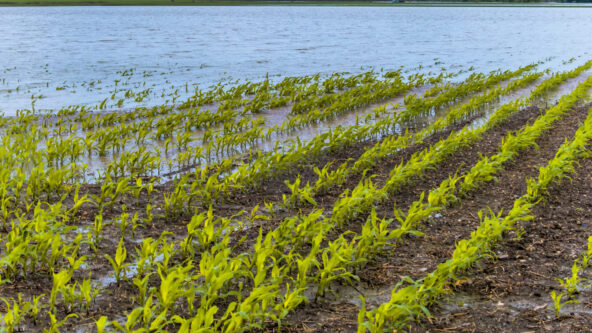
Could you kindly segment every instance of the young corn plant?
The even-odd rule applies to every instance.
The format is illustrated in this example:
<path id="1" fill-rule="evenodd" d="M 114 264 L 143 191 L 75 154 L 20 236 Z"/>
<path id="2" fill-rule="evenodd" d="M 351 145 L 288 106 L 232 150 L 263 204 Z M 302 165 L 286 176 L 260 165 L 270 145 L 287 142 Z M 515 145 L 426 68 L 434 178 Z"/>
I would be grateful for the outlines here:
<path id="1" fill-rule="evenodd" d="M 141 308 L 136 308 L 126 315 L 126 320 L 123 325 L 116 321 L 111 322 L 120 332 L 131 333 L 139 333 L 144 331 L 142 330 L 133 329 L 141 324 L 141 317 L 143 309 Z"/>
<path id="2" fill-rule="evenodd" d="M 264 215 L 258 214 L 259 209 L 259 205 L 255 205 L 257 206 L 253 207 L 250 213 L 249 217 L 249 221 L 252 227 L 253 225 L 254 227 L 255 221 L 269 221 L 270 219 L 268 216 Z"/>
<path id="3" fill-rule="evenodd" d="M 87 314 L 89 314 L 90 310 L 91 304 L 96 298 L 100 292 L 100 288 L 96 288 L 92 286 L 90 277 L 83 280 L 82 284 L 78 284 L 79 290 L 79 297 L 82 305 L 82 300 Z"/>
<path id="4" fill-rule="evenodd" d="M 551 290 L 551 297 L 553 301 L 554 305 L 554 309 L 556 317 L 560 317 L 561 313 L 561 309 L 566 305 L 572 303 L 579 303 L 579 301 L 577 300 L 570 300 L 563 302 L 561 302 L 562 298 L 566 295 L 562 292 L 558 294 L 557 294 L 554 289 L 552 292 Z"/>
<path id="5" fill-rule="evenodd" d="M 135 212 L 132 218 L 131 219 L 131 236 L 134 237 L 135 237 L 136 234 L 135 233 L 136 230 L 140 224 L 141 219 L 139 217 L 138 212 Z"/>
<path id="6" fill-rule="evenodd" d="M 285 183 L 291 191 L 291 195 L 287 196 L 282 194 L 282 200 L 284 207 L 289 208 L 295 208 L 300 206 L 305 203 L 307 203 L 315 207 L 317 204 L 313 197 L 313 190 L 312 186 L 308 182 L 302 189 L 300 186 L 302 180 L 298 176 L 292 185 L 287 179 Z"/>
<path id="7" fill-rule="evenodd" d="M 347 163 L 342 164 L 338 169 L 332 172 L 329 170 L 332 163 L 329 163 L 321 169 L 317 167 L 314 168 L 314 172 L 318 175 L 318 179 L 314 186 L 316 193 L 323 194 L 325 193 L 333 186 L 341 184 L 345 182 L 347 175 Z"/>
<path id="8" fill-rule="evenodd" d="M 328 248 L 324 250 L 321 256 L 322 260 L 320 263 L 317 274 L 318 286 L 316 297 L 322 297 L 327 290 L 331 290 L 330 287 L 331 282 L 339 279 L 344 280 L 350 283 L 354 280 L 358 280 L 358 277 L 347 271 L 347 268 L 355 263 L 351 260 L 354 256 L 354 242 L 348 242 L 343 236 L 330 243 Z"/>
<path id="9" fill-rule="evenodd" d="M 218 248 L 213 248 L 209 251 L 203 253 L 199 265 L 200 273 L 199 280 L 203 279 L 203 283 L 198 285 L 195 290 L 200 296 L 200 308 L 204 308 L 208 309 L 213 306 L 215 301 L 219 298 L 226 292 L 231 280 L 237 278 L 237 276 L 244 276 L 248 274 L 242 270 L 241 258 L 230 258 L 231 251 L 227 246 L 228 238 L 226 238 Z M 235 295 L 240 298 L 239 293 Z"/>
<path id="10" fill-rule="evenodd" d="M 40 303 L 41 298 L 45 296 L 45 294 L 41 294 L 32 298 L 32 300 L 30 304 L 30 313 L 34 324 L 37 325 L 38 316 L 41 311 L 46 307 L 46 304 Z"/>
<path id="11" fill-rule="evenodd" d="M 174 306 L 178 298 L 185 297 L 189 293 L 195 293 L 194 288 L 189 287 L 188 284 L 192 279 L 189 273 L 193 268 L 193 265 L 189 264 L 185 266 L 176 267 L 166 274 L 159 268 L 158 272 L 161 280 L 160 286 L 158 289 L 157 296 L 159 301 L 161 313 L 167 313 L 169 310 L 174 312 Z"/>
<path id="12" fill-rule="evenodd" d="M 160 261 L 156 263 L 158 267 L 164 274 L 168 274 L 171 259 L 178 251 L 176 247 L 176 242 L 171 241 L 170 243 L 165 236 L 161 235 L 160 240 L 160 246 L 158 254 Z"/>
<path id="13" fill-rule="evenodd" d="M 394 230 L 389 230 L 388 227 L 393 220 L 384 218 L 379 218 L 374 208 L 363 227 L 360 235 L 355 238 L 357 242 L 355 256 L 361 267 L 367 260 L 371 260 L 377 255 L 383 252 L 385 247 L 394 245 L 390 241 L 398 236 Z"/>
<path id="14" fill-rule="evenodd" d="M 101 233 L 104 228 L 108 223 L 104 223 L 102 214 L 98 214 L 97 216 L 96 214 L 94 221 L 92 231 L 91 243 L 90 244 L 95 254 L 95 256 L 98 252 L 100 243 L 103 239 L 101 235 Z"/>
<path id="15" fill-rule="evenodd" d="M 122 209 L 122 213 L 120 214 L 120 218 L 116 220 L 116 224 L 118 225 L 120 230 L 120 234 L 122 238 L 125 237 L 126 232 L 129 224 L 129 214 L 125 212 L 127 207 L 124 205 L 122 205 L 121 208 Z"/>
<path id="16" fill-rule="evenodd" d="M 82 205 L 88 202 L 92 202 L 88 199 L 87 200 L 88 195 L 85 194 L 84 196 L 80 197 L 79 194 L 80 186 L 79 184 L 76 188 L 73 199 L 73 203 L 72 207 L 68 210 L 67 215 L 77 223 L 78 219 L 77 215 L 78 211 Z"/>
<path id="17" fill-rule="evenodd" d="M 428 204 L 424 203 L 425 192 L 422 193 L 417 201 L 413 202 L 406 215 L 395 207 L 394 210 L 395 217 L 400 223 L 400 227 L 392 232 L 396 234 L 395 238 L 399 238 L 406 234 L 412 234 L 417 236 L 421 236 L 424 234 L 417 230 L 417 226 L 423 221 L 439 210 L 439 207 L 433 207 Z"/>
<path id="18" fill-rule="evenodd" d="M 181 216 L 183 213 L 184 199 L 186 195 L 184 188 L 177 183 L 173 192 L 163 195 L 164 203 L 165 218 L 169 221 L 173 221 L 177 218 Z"/>
<path id="19" fill-rule="evenodd" d="M 189 319 L 185 319 L 177 315 L 173 316 L 171 320 L 176 324 L 180 326 L 178 332 L 179 333 L 202 332 L 207 332 L 215 327 L 215 318 L 214 316 L 219 309 L 215 306 L 207 310 L 200 308 L 196 315 Z"/>
<path id="20" fill-rule="evenodd" d="M 151 204 L 147 204 L 146 207 L 146 217 L 144 220 L 145 224 L 147 224 L 147 226 L 152 227 L 154 219 L 154 214 L 153 216 L 152 210 L 153 208 Z"/>
<path id="21" fill-rule="evenodd" d="M 105 177 L 101 186 L 101 193 L 98 195 L 91 195 L 91 196 L 95 202 L 99 212 L 102 212 L 106 201 L 107 197 L 111 197 L 114 190 L 115 184 L 114 186 L 113 182 L 108 174 Z M 98 178 L 102 178 L 100 174 Z"/>
<path id="22" fill-rule="evenodd" d="M 461 178 L 455 175 L 450 177 L 441 183 L 439 187 L 431 191 L 428 195 L 428 205 L 431 207 L 448 207 L 459 199 L 454 195 L 456 188 L 456 184 Z"/>
<path id="23" fill-rule="evenodd" d="M 111 195 L 111 198 L 109 204 L 109 210 L 112 212 L 115 204 L 119 198 L 123 196 L 129 192 L 134 189 L 129 185 L 130 181 L 130 177 L 122 177 L 117 183 Z"/>
<path id="24" fill-rule="evenodd" d="M 143 278 L 135 277 L 132 282 L 138 289 L 138 297 L 136 297 L 137 302 L 142 306 L 144 306 L 148 299 L 147 297 L 148 287 L 149 277 L 150 279 L 151 274 L 146 274 Z"/>
<path id="25" fill-rule="evenodd" d="M 261 329 L 263 322 L 267 319 L 272 319 L 273 321 L 275 315 L 270 311 L 270 307 L 278 296 L 280 291 L 278 285 L 273 284 L 271 285 L 265 285 L 254 289 L 248 297 L 238 304 L 235 302 L 231 303 L 230 310 L 234 310 L 229 319 L 224 322 L 224 331 L 229 332 L 233 332 L 245 328 L 257 328 Z"/>
<path id="26" fill-rule="evenodd" d="M 142 192 L 142 190 L 147 186 L 143 185 L 143 181 L 141 177 L 137 177 L 139 178 L 136 178 L 136 185 L 133 189 L 133 193 L 136 199 L 136 203 L 139 207 L 140 203 L 140 196 Z"/>
<path id="27" fill-rule="evenodd" d="M 65 324 L 68 319 L 74 317 L 74 318 L 78 318 L 78 314 L 69 314 L 66 316 L 60 321 L 58 321 L 55 315 L 51 312 L 49 314 L 50 319 L 50 323 L 49 328 L 43 330 L 44 333 L 60 333 L 59 328 Z"/>
<path id="28" fill-rule="evenodd" d="M 152 305 L 153 301 L 153 297 L 151 293 L 147 299 L 145 303 L 142 307 L 142 320 L 144 327 L 145 331 L 163 331 L 165 326 L 167 326 L 170 322 L 167 318 L 166 313 L 162 313 L 158 314 L 158 305 Z"/>
<path id="29" fill-rule="evenodd" d="M 97 329 L 97 333 L 107 333 L 107 328 L 109 327 L 110 323 L 107 317 L 106 316 L 102 316 L 97 320 L 95 321 L 96 329 Z"/>
<path id="30" fill-rule="evenodd" d="M 20 292 L 17 301 L 11 298 L 12 302 L 4 298 L 2 300 L 6 307 L 6 312 L 2 318 L 5 326 L 8 332 L 20 331 L 20 326 L 22 321 L 24 321 L 25 317 L 30 311 L 30 303 L 27 302 L 23 303 Z"/>
<path id="31" fill-rule="evenodd" d="M 267 210 L 273 219 L 274 218 L 276 217 L 276 212 L 275 205 L 273 202 L 269 202 L 265 201 L 264 204 Z"/>
<path id="32" fill-rule="evenodd" d="M 579 273 L 581 268 L 577 259 L 572 266 L 571 272 L 571 276 L 563 279 L 555 278 L 567 292 L 568 298 L 579 292 L 580 284 L 586 279 L 579 277 Z"/>
<path id="33" fill-rule="evenodd" d="M 309 302 L 305 295 L 304 297 L 304 292 L 307 288 L 299 288 L 291 287 L 290 284 L 286 284 L 285 291 L 281 301 L 274 307 L 274 311 L 277 315 L 276 322 L 281 330 L 281 322 L 290 312 L 301 304 Z"/>
<path id="34" fill-rule="evenodd" d="M 78 295 L 77 290 L 78 283 L 74 282 L 72 283 L 63 285 L 59 290 L 62 296 L 63 303 L 66 313 L 73 313 L 74 306 L 79 298 L 79 293 Z"/>
<path id="35" fill-rule="evenodd" d="M 582 268 L 587 268 L 590 260 L 592 257 L 592 236 L 589 236 L 588 238 L 587 249 L 585 253 L 583 253 L 581 261 L 581 264 Z"/>
<path id="36" fill-rule="evenodd" d="M 110 262 L 114 271 L 114 275 L 116 279 L 117 284 L 119 285 L 122 278 L 125 278 L 127 269 L 130 266 L 125 261 L 127 257 L 127 251 L 123 243 L 123 236 L 119 241 L 114 258 L 107 254 L 105 254 L 105 258 Z"/>
<path id="37" fill-rule="evenodd" d="M 297 276 L 296 280 L 298 289 L 307 289 L 308 281 L 313 278 L 309 275 L 309 270 L 314 267 L 318 267 L 321 265 L 316 258 L 319 251 L 320 245 L 325 235 L 322 231 L 314 239 L 312 243 L 312 247 L 308 255 L 304 258 L 296 258 L 297 268 Z"/>
<path id="38" fill-rule="evenodd" d="M 64 287 L 68 284 L 72 277 L 72 273 L 68 270 L 64 270 L 57 273 L 53 273 L 53 287 L 50 294 L 50 312 L 55 313 L 56 311 L 57 295 L 64 290 Z"/>
<path id="39" fill-rule="evenodd" d="M 331 220 L 336 222 L 339 227 L 343 227 L 344 223 L 348 221 L 352 221 L 355 218 L 370 213 L 375 203 L 384 200 L 388 194 L 384 191 L 375 187 L 370 176 L 370 178 L 362 180 L 352 191 L 346 190 L 335 204 L 333 210 Z"/>
<path id="40" fill-rule="evenodd" d="M 185 239 L 181 243 L 184 254 L 192 258 L 195 256 L 195 251 L 196 247 L 200 252 L 206 251 L 211 245 L 216 243 L 223 235 L 226 231 L 230 223 L 230 220 L 225 218 L 215 218 L 212 207 L 211 205 L 207 213 L 201 213 L 193 216 L 190 222 L 187 226 L 188 233 Z M 198 242 L 197 247 L 194 243 L 194 239 Z"/>
<path id="41" fill-rule="evenodd" d="M 151 274 L 150 270 L 155 269 L 155 263 L 158 251 L 158 242 L 148 236 L 147 238 L 142 239 L 142 244 L 140 248 L 136 248 L 137 257 L 137 263 L 136 268 L 138 277 L 143 277 L 146 275 Z"/>

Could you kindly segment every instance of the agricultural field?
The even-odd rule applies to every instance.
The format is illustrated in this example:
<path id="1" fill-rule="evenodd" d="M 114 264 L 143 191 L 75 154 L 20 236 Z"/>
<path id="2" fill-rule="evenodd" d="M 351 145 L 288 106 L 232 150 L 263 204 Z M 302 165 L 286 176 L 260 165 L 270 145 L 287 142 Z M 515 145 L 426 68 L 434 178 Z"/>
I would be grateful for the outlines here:
<path id="1" fill-rule="evenodd" d="M 11 332 L 281 332 L 371 332 L 584 330 L 592 320 L 589 261 L 592 257 L 592 165 L 590 143 L 592 136 L 592 61 L 565 60 L 565 71 L 550 71 L 544 62 L 480 74 L 472 68 L 438 73 L 404 70 L 294 77 L 221 83 L 203 91 L 187 83 L 185 97 L 179 95 L 179 86 L 161 97 L 170 96 L 162 105 L 122 108 L 128 100 L 142 100 L 152 93 L 143 86 L 128 87 L 106 97 L 99 105 L 77 105 L 50 111 L 31 108 L 0 118 L 0 330 Z"/>

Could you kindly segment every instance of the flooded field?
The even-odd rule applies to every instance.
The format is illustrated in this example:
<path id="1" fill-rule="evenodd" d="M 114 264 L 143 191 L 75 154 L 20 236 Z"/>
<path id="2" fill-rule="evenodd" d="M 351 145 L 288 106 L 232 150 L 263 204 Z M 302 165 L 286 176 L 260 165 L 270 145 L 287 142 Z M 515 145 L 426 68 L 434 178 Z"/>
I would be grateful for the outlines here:
<path id="1" fill-rule="evenodd" d="M 0 124 L 0 331 L 99 332 L 370 332 L 582 330 L 592 321 L 590 280 L 592 197 L 592 103 L 591 25 L 587 8 L 412 8 L 277 7 L 69 7 L 59 8 L 0 8 L 0 30 L 15 34 L 1 34 Z"/>
<path id="2" fill-rule="evenodd" d="M 0 35 L 0 110 L 9 116 L 20 108 L 31 108 L 31 101 L 39 109 L 57 109 L 70 105 L 95 105 L 107 98 L 108 109 L 132 108 L 138 105 L 149 106 L 172 102 L 193 94 L 195 85 L 203 90 L 221 81 L 249 80 L 261 82 L 268 74 L 273 81 L 282 77 L 347 72 L 354 74 L 371 70 L 396 70 L 402 66 L 408 70 L 439 73 L 444 68 L 451 72 L 472 68 L 480 72 L 526 65 L 546 59 L 552 70 L 560 70 L 566 54 L 570 57 L 586 57 L 592 48 L 590 15 L 592 8 L 426 8 L 406 7 L 384 8 L 310 7 L 31 7 L 27 8 L 0 8 L 0 31 L 7 32 Z M 116 105 L 123 98 L 123 105 Z"/>
<path id="3" fill-rule="evenodd" d="M 53 110 L 24 109 L 1 119 L 0 228 L 0 291 L 5 299 L 4 326 L 9 331 L 49 328 L 80 332 L 140 329 L 178 331 L 290 330 L 325 329 L 348 331 L 366 328 L 372 332 L 404 328 L 422 330 L 426 325 L 443 326 L 469 303 L 488 308 L 479 292 L 468 287 L 459 297 L 441 297 L 468 285 L 463 275 L 477 264 L 497 267 L 490 257 L 509 258 L 499 246 L 506 236 L 527 240 L 528 223 L 557 181 L 572 174 L 574 164 L 587 156 L 587 143 L 592 137 L 592 120 L 586 104 L 592 88 L 591 63 L 572 58 L 559 61 L 562 71 L 551 71 L 555 59 L 481 73 L 473 69 L 433 72 L 403 70 L 287 77 L 217 86 L 176 96 L 175 102 L 111 110 L 106 100 Z M 580 307 L 551 304 L 549 293 L 500 299 L 511 313 L 531 321 L 530 307 L 545 310 L 551 325 L 580 324 L 581 319 L 563 320 L 567 309 L 588 316 Z M 564 303 L 574 296 L 572 282 L 550 283 L 546 284 Z M 575 265 L 585 270 L 586 250 Z M 546 274 L 564 274 L 561 265 Z M 582 241 L 566 227 L 569 237 Z M 425 320 L 428 308 L 435 313 Z"/>

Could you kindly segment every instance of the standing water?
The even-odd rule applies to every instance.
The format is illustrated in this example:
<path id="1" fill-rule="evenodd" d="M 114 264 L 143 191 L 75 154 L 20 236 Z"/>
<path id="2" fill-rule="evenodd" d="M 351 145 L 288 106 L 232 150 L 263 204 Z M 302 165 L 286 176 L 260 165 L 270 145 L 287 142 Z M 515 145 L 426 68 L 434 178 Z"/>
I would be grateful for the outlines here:
<path id="1" fill-rule="evenodd" d="M 567 56 L 589 58 L 592 42 L 590 37 L 592 8 L 578 8 L 392 7 L 303 7 L 280 6 L 238 7 L 42 7 L 0 8 L 0 110 L 9 115 L 22 108 L 31 108 L 33 99 L 37 109 L 54 109 L 74 104 L 95 105 L 115 93 L 125 84 L 126 88 L 149 89 L 149 98 L 136 102 L 142 105 L 170 102 L 165 93 L 174 86 L 181 94 L 192 93 L 195 85 L 203 89 L 222 80 L 241 79 L 262 80 L 268 73 L 270 77 L 339 72 L 356 73 L 371 70 L 423 67 L 425 71 L 458 70 L 473 67 L 477 71 L 487 71 L 500 68 L 514 68 L 546 59 L 549 66 L 558 69 Z"/>

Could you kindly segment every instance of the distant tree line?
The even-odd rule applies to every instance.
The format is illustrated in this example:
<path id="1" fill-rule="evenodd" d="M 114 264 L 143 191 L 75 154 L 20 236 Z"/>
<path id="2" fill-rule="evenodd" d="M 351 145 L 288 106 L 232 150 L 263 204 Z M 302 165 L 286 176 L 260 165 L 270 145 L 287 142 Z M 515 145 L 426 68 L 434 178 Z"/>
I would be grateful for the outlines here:
<path id="1" fill-rule="evenodd" d="M 470 3 L 481 2 L 496 3 L 494 2 L 505 3 L 543 3 L 547 2 L 568 3 L 592 3 L 592 0 L 392 0 L 393 2 L 397 2 L 401 3 L 406 2 L 465 2 Z M 367 0 L 370 1 L 377 1 L 375 0 Z"/>
<path id="2" fill-rule="evenodd" d="M 472 3 L 477 3 L 481 2 L 486 3 L 542 3 L 550 2 L 561 3 L 592 3 L 592 0 L 276 0 L 279 1 L 287 1 L 291 2 L 296 1 L 307 1 L 330 2 L 345 2 L 349 1 L 358 2 L 363 1 L 369 2 L 386 1 L 390 1 L 394 3 L 403 3 L 407 2 L 409 3 L 428 2 L 432 3 L 436 2 L 447 3 L 457 3 L 461 2 Z"/>
<path id="3" fill-rule="evenodd" d="M 489 2 L 512 3 L 541 3 L 548 2 L 569 3 L 592 3 L 592 0 L 407 0 L 409 1 L 401 0 L 396 0 L 392 2 Z M 372 1 L 374 0 L 369 0 Z"/>
<path id="4" fill-rule="evenodd" d="M 544 3 L 548 2 L 565 3 L 592 3 L 592 0 L 391 0 L 392 2 L 397 3 L 412 2 L 410 3 L 425 2 L 431 2 L 429 3 L 437 2 L 448 3 L 446 2 L 456 3 L 460 2 L 473 3 L 477 3 L 481 2 L 488 3 L 497 3 L 495 2 L 504 3 Z M 326 1 L 329 2 L 333 1 L 337 2 L 350 1 L 348 0 L 318 0 L 322 2 Z M 379 0 L 360 0 L 370 2 L 381 1 Z M 358 0 L 350 0 L 353 1 L 360 1 Z"/>

